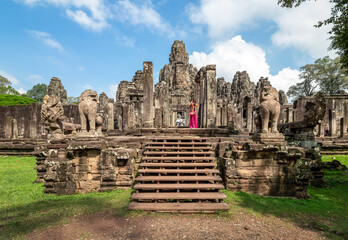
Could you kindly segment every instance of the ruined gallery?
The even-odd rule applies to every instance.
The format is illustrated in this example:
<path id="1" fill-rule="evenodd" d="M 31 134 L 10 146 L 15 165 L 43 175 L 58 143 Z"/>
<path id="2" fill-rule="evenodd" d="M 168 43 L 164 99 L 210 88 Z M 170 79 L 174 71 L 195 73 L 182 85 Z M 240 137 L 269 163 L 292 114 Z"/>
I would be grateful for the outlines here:
<path id="1" fill-rule="evenodd" d="M 216 65 L 207 65 L 198 70 L 190 63 L 183 41 L 174 41 L 169 54 L 169 62 L 160 70 L 158 82 L 154 85 L 152 62 L 144 62 L 141 70 L 136 71 L 131 81 L 121 81 L 114 97 L 88 89 L 81 94 L 78 105 L 68 104 L 66 91 L 60 79 L 53 76 L 43 103 L 17 106 L 0 106 L 0 153 L 5 154 L 31 154 L 37 157 L 37 182 L 44 182 L 46 194 L 71 194 L 132 188 L 136 189 L 128 209 L 137 209 L 157 211 L 200 211 L 211 212 L 228 209 L 228 205 L 222 202 L 226 196 L 220 189 L 239 190 L 266 196 L 287 196 L 301 198 L 308 197 L 306 190 L 309 185 L 319 186 L 324 185 L 320 154 L 333 149 L 339 152 L 347 152 L 348 95 L 343 91 L 336 95 L 316 95 L 302 98 L 291 104 L 283 91 L 277 91 L 267 78 L 251 79 L 246 71 L 236 72 L 233 79 L 216 78 Z M 190 128 L 190 103 L 193 99 L 197 105 L 197 128 Z"/>

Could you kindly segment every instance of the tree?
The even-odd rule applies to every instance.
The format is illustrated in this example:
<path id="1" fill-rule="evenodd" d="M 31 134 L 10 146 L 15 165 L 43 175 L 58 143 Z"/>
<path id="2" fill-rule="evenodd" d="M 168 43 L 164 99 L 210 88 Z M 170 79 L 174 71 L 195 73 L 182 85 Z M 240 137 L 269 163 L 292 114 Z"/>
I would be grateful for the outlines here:
<path id="1" fill-rule="evenodd" d="M 323 94 L 336 94 L 339 90 L 348 89 L 348 78 L 345 74 L 346 70 L 342 66 L 340 62 L 340 58 L 330 59 L 327 55 L 326 57 L 317 59 L 313 64 L 308 64 L 300 68 L 301 72 L 299 76 L 303 81 L 292 86 L 288 89 L 287 95 L 292 98 L 297 99 L 303 96 L 308 96 L 314 94 L 318 87 Z"/>
<path id="2" fill-rule="evenodd" d="M 290 98 L 297 99 L 303 96 L 309 96 L 315 93 L 315 91 L 317 88 L 319 84 L 316 80 L 317 70 L 315 65 L 313 64 L 309 64 L 300 68 L 301 72 L 299 76 L 300 79 L 303 79 L 303 81 L 294 85 L 293 85 L 288 89 L 287 94 Z"/>
<path id="3" fill-rule="evenodd" d="M 47 93 L 47 85 L 43 83 L 41 84 L 37 84 L 32 87 L 33 88 L 27 91 L 27 96 L 30 98 L 37 100 L 38 102 L 42 102 L 44 97 Z"/>
<path id="4" fill-rule="evenodd" d="M 336 94 L 338 90 L 348 89 L 348 76 L 344 72 L 348 72 L 342 65 L 339 58 L 331 59 L 327 56 L 315 61 L 314 65 L 316 66 L 316 74 L 317 82 L 319 83 L 321 91 L 326 94 Z"/>
<path id="5" fill-rule="evenodd" d="M 76 105 L 80 104 L 79 103 L 79 97 L 68 96 L 68 103 Z"/>
<path id="6" fill-rule="evenodd" d="M 20 95 L 20 93 L 14 89 L 11 85 L 12 85 L 11 80 L 10 82 L 7 78 L 0 75 L 0 94 L 13 95 Z"/>
<path id="7" fill-rule="evenodd" d="M 340 56 L 340 60 L 347 74 L 348 72 L 348 13 L 348 0 L 330 0 L 334 5 L 331 10 L 331 17 L 325 20 L 319 22 L 315 27 L 320 27 L 324 25 L 331 24 L 333 25 L 332 29 L 329 31 L 331 42 L 330 49 L 336 50 L 336 53 Z M 309 0 L 278 0 L 278 4 L 282 7 L 291 8 L 300 6 L 304 2 Z"/>

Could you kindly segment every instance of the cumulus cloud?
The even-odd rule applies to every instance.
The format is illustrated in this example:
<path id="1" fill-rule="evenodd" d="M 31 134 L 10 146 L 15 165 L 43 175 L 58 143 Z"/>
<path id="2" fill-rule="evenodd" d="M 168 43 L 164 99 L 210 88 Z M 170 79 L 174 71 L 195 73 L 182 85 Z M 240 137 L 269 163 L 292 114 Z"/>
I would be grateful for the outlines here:
<path id="1" fill-rule="evenodd" d="M 52 48 L 58 49 L 59 51 L 63 51 L 63 47 L 62 46 L 58 41 L 54 40 L 50 34 L 46 32 L 44 32 L 33 30 L 29 30 L 28 33 L 34 38 L 38 40 L 47 46 L 48 46 Z"/>
<path id="2" fill-rule="evenodd" d="M 201 67 L 205 65 L 212 64 L 217 64 L 217 77 L 224 77 L 227 79 L 231 80 L 236 72 L 246 70 L 253 81 L 257 81 L 261 76 L 265 76 L 269 74 L 269 66 L 266 62 L 265 52 L 261 48 L 250 43 L 245 42 L 240 35 L 238 35 L 229 40 L 225 41 L 221 41 L 214 44 L 212 48 L 210 53 L 207 54 L 203 52 L 193 52 L 190 56 L 190 62 L 197 67 Z"/>
<path id="3" fill-rule="evenodd" d="M 199 52 L 193 52 L 190 56 L 190 62 L 194 65 L 199 68 L 205 65 L 212 64 L 217 64 L 217 77 L 223 77 L 228 81 L 232 81 L 234 74 L 238 71 L 247 71 L 252 81 L 256 83 L 261 76 L 268 77 L 274 87 L 275 87 L 279 90 L 287 91 L 288 87 L 299 81 L 298 77 L 299 71 L 288 68 L 282 69 L 277 75 L 273 76 L 270 73 L 268 64 L 266 60 L 265 52 L 259 47 L 245 41 L 238 35 L 226 41 L 221 41 L 214 44 L 209 53 Z"/>
<path id="4" fill-rule="evenodd" d="M 187 5 L 187 11 L 192 22 L 199 25 L 207 26 L 209 36 L 213 39 L 226 39 L 226 37 L 233 36 L 239 31 L 256 27 L 259 21 L 264 20 L 272 21 L 279 27 L 271 38 L 273 43 L 278 46 L 285 47 L 294 47 L 310 54 L 311 57 L 316 58 L 321 57 L 328 54 L 327 49 L 329 45 L 328 36 L 327 32 L 330 26 L 326 26 L 322 28 L 314 28 L 314 25 L 320 20 L 327 19 L 330 15 L 330 9 L 332 4 L 324 0 L 310 1 L 303 3 L 300 7 L 291 9 L 285 9 L 278 6 L 274 0 L 236 0 L 232 1 L 226 0 L 201 0 L 199 5 Z"/>
<path id="5" fill-rule="evenodd" d="M 114 8 L 117 19 L 123 22 L 127 22 L 133 25 L 143 25 L 149 29 L 155 31 L 159 31 L 166 34 L 170 37 L 174 37 L 174 32 L 170 24 L 163 19 L 159 13 L 155 10 L 150 2 L 146 1 L 142 4 L 138 5 L 127 0 L 120 0 L 114 6 Z"/>

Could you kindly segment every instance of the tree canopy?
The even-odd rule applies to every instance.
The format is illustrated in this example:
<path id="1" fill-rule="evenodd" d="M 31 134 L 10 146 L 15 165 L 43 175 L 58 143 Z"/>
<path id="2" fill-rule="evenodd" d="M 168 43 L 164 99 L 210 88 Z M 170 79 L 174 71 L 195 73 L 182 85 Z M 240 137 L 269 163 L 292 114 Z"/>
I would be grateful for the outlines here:
<path id="1" fill-rule="evenodd" d="M 11 81 L 10 81 L 5 77 L 0 75 L 0 94 L 15 95 L 20 95 L 20 93 L 14 89 L 11 85 L 12 85 Z"/>
<path id="2" fill-rule="evenodd" d="M 343 90 L 348 88 L 348 78 L 345 74 L 346 70 L 343 68 L 339 58 L 332 59 L 327 56 L 326 57 L 317 59 L 313 64 L 308 64 L 302 67 L 301 68 L 301 72 L 299 76 L 303 81 L 292 86 L 291 86 L 287 92 L 287 95 L 291 98 L 297 99 L 303 96 L 308 96 L 314 94 L 318 89 L 325 94 L 336 94 L 339 90 Z"/>
<path id="3" fill-rule="evenodd" d="M 44 97 L 47 93 L 47 85 L 43 83 L 42 84 L 38 84 L 34 85 L 31 89 L 26 92 L 27 96 L 33 99 L 34 99 L 39 102 L 42 102 Z"/>
<path id="4" fill-rule="evenodd" d="M 336 50 L 336 53 L 340 56 L 340 60 L 347 74 L 348 71 L 348 0 L 330 0 L 334 5 L 331 10 L 331 17 L 325 20 L 319 22 L 315 27 L 320 27 L 324 25 L 331 24 L 333 25 L 332 29 L 329 31 L 330 37 L 331 42 L 330 49 Z M 304 2 L 309 0 L 278 0 L 278 4 L 282 7 L 291 8 L 300 6 Z"/>

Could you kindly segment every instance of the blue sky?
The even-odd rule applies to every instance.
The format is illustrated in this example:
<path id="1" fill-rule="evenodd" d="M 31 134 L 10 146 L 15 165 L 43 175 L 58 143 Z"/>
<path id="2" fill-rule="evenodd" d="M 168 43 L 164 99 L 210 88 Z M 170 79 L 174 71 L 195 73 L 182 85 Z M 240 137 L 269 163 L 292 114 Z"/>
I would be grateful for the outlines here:
<path id="1" fill-rule="evenodd" d="M 152 61 L 154 65 L 154 82 L 158 82 L 158 73 L 163 66 L 168 63 L 170 48 L 174 40 L 183 40 L 190 57 L 190 62 L 198 68 L 208 64 L 217 64 L 217 77 L 225 77 L 226 81 L 231 81 L 235 72 L 246 70 L 255 83 L 261 76 L 269 77 L 274 87 L 286 91 L 289 86 L 299 81 L 298 76 L 300 67 L 326 55 L 335 57 L 335 53 L 326 51 L 329 44 L 327 32 L 330 26 L 318 29 L 312 26 L 317 22 L 330 16 L 331 5 L 328 0 L 320 0 L 307 2 L 298 8 L 289 10 L 280 8 L 275 0 L 198 0 L 194 1 L 176 0 L 143 1 L 119 0 L 0 0 L 0 27 L 1 31 L 0 44 L 0 74 L 11 80 L 15 89 L 25 92 L 38 83 L 48 83 L 53 76 L 60 78 L 67 91 L 69 96 L 79 96 L 85 89 L 90 88 L 105 93 L 110 97 L 114 97 L 118 83 L 123 80 L 130 81 L 137 70 L 141 70 L 143 61 Z"/>

